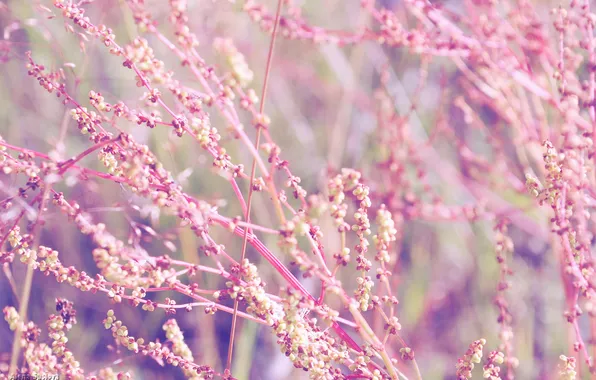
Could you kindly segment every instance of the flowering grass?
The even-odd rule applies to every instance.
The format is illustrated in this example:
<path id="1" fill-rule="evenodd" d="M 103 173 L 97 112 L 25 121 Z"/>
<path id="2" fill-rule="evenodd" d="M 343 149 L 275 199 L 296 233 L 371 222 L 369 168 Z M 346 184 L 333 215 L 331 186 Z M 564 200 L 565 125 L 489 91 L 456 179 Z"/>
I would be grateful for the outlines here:
<path id="1" fill-rule="evenodd" d="M 0 138 L 0 284 L 4 323 L 0 330 L 0 377 L 49 376 L 78 379 L 186 378 L 197 379 L 515 379 L 590 379 L 595 372 L 596 316 L 593 255 L 596 197 L 596 58 L 594 32 L 596 17 L 588 0 L 562 3 L 470 0 L 436 3 L 419 0 L 303 2 L 295 0 L 258 1 L 40 0 L 0 4 L 2 87 Z"/>

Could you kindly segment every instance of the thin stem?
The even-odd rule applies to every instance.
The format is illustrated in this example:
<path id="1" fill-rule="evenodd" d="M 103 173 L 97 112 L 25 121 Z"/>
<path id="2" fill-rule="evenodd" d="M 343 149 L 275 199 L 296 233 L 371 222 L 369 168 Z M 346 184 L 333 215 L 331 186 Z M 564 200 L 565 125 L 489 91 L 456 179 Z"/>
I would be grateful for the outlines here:
<path id="1" fill-rule="evenodd" d="M 4 263 L 3 266 L 3 271 L 8 281 L 12 291 L 16 300 L 17 305 L 21 304 L 20 303 L 17 287 L 13 276 L 8 263 Z"/>
<path id="2" fill-rule="evenodd" d="M 74 164 L 93 152 L 104 147 L 104 146 L 118 141 L 120 137 L 119 136 L 114 138 L 105 140 L 90 147 L 78 155 L 62 163 L 59 170 L 58 174 L 62 175 L 68 168 L 74 165 Z"/>
<path id="3" fill-rule="evenodd" d="M 273 51 L 279 22 L 282 5 L 282 0 L 278 0 L 274 25 L 268 53 L 265 73 L 261 98 L 260 111 L 263 115 L 267 89 L 268 80 L 270 73 L 273 55 Z M 234 310 L 232 320 L 227 360 L 226 365 L 226 371 L 230 371 L 232 359 L 236 325 L 237 324 L 238 304 L 238 297 L 234 302 Z M 247 201 L 246 214 L 246 223 L 250 223 L 250 215 L 252 203 L 253 189 L 256 171 L 257 160 L 255 156 L 252 161 L 249 189 L 249 193 Z M 245 227 L 244 233 L 240 265 L 243 265 L 245 257 L 248 240 L 249 229 Z M 262 129 L 263 127 L 259 125 L 257 128 L 255 144 L 255 150 L 259 148 Z M 271 195 L 275 198 L 275 194 Z"/>
<path id="4" fill-rule="evenodd" d="M 34 266 L 30 264 L 28 265 L 21 297 L 21 302 L 19 306 L 19 320 L 24 323 L 27 319 L 28 304 L 29 302 L 34 271 Z M 16 374 L 17 363 L 21 346 L 22 323 L 18 323 L 15 331 L 11 355 L 11 360 L 9 370 L 9 378 Z M 49 194 L 51 187 L 46 184 L 40 201 L 38 214 L 34 225 L 31 234 L 36 240 L 32 247 L 33 250 L 38 246 L 40 238 L 38 234 L 35 234 L 35 230 L 40 224 L 45 205 L 45 201 Z"/>
<path id="5" fill-rule="evenodd" d="M 19 321 L 22 322 L 26 321 L 27 317 L 27 312 L 34 270 L 32 265 L 28 265 L 22 293 L 21 297 L 21 301 L 19 309 Z M 9 379 L 16 374 L 17 363 L 21 346 L 21 337 L 22 331 L 21 329 L 22 323 L 18 323 L 15 331 L 11 355 L 11 359 L 9 373 Z"/>

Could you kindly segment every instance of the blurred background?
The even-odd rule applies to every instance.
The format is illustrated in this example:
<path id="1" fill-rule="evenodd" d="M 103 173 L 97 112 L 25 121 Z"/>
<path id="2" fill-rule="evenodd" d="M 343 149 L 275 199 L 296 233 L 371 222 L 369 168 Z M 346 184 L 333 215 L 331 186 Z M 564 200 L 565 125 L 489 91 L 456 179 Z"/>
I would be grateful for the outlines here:
<path id="1" fill-rule="evenodd" d="M 512 319 L 514 355 L 521 365 L 516 369 L 517 379 L 554 379 L 559 355 L 567 352 L 573 336 L 563 314 L 566 306 L 559 259 L 552 246 L 547 209 L 540 209 L 524 191 L 524 172 L 515 147 L 524 143 L 501 116 L 481 103 L 472 106 L 484 129 L 468 121 L 461 99 L 473 104 L 465 77 L 447 56 L 428 59 L 405 49 L 366 41 L 356 44 L 320 44 L 281 37 L 277 39 L 265 110 L 272 120 L 270 131 L 293 171 L 309 194 L 323 194 L 328 178 L 344 166 L 360 170 L 372 190 L 373 210 L 385 202 L 406 215 L 398 225 L 400 238 L 392 251 L 398 258 L 393 272 L 403 339 L 416 351 L 416 358 L 425 379 L 455 379 L 455 363 L 474 339 L 487 338 L 487 350 L 499 349 L 499 311 L 494 302 L 501 269 L 496 259 L 494 226 L 500 215 L 513 220 L 508 231 L 516 249 L 509 260 L 511 289 L 505 293 Z M 143 107 L 142 90 L 136 87 L 133 75 L 100 42 L 90 37 L 82 52 L 79 34 L 66 32 L 64 19 L 49 1 L 6 1 L 0 6 L 0 30 L 5 30 L 0 45 L 0 135 L 8 143 L 67 159 L 90 146 L 58 99 L 47 94 L 27 73 L 25 52 L 31 50 L 35 60 L 53 70 L 63 69 L 69 91 L 81 104 L 88 106 L 88 91 L 99 91 L 111 104 L 123 99 L 131 107 Z M 183 378 L 182 371 L 141 356 L 114 350 L 112 335 L 101 326 L 107 310 L 113 308 L 135 337 L 165 341 L 162 325 L 169 317 L 161 310 L 149 313 L 124 303 L 112 305 L 104 295 L 84 293 L 36 272 L 28 316 L 41 327 L 45 338 L 45 320 L 55 309 L 56 296 L 74 302 L 78 321 L 67 344 L 88 373 L 123 359 L 114 369 L 130 369 L 138 379 Z M 189 262 L 213 264 L 199 251 L 200 241 L 173 216 L 164 214 L 122 186 L 107 181 L 81 180 L 72 172 L 56 186 L 69 199 L 76 200 L 95 222 L 105 222 L 110 232 L 125 242 L 139 244 L 154 256 L 166 254 Z M 188 192 L 219 207 L 220 214 L 231 217 L 243 214 L 228 182 L 212 171 L 212 158 L 187 136 L 179 139 L 166 128 L 150 128 L 120 122 L 117 126 L 150 147 Z M 251 86 L 260 95 L 270 37 L 242 9 L 242 5 L 226 1 L 188 1 L 189 24 L 199 40 L 200 56 L 218 70 L 226 70 L 225 62 L 212 46 L 215 38 L 231 38 L 256 76 Z M 277 349 L 275 336 L 260 324 L 239 320 L 233 374 L 239 379 L 271 380 L 308 378 Z M 198 364 L 209 364 L 221 372 L 226 356 L 232 315 L 221 312 L 212 317 L 197 309 L 175 315 Z M 96 246 L 59 212 L 49 207 L 40 242 L 59 251 L 62 262 L 94 275 L 99 272 L 90 253 Z M 292 1 L 309 23 L 329 30 L 354 31 L 366 26 L 376 31 L 378 25 L 357 1 Z M 122 46 L 140 35 L 125 1 L 102 0 L 83 5 L 92 22 L 109 26 Z M 487 212 L 476 219 L 408 217 L 407 199 L 413 198 L 430 205 L 443 204 L 453 208 L 480 207 Z M 158 57 L 188 88 L 198 88 L 197 82 L 174 55 L 152 35 L 144 34 Z M 234 160 L 249 168 L 252 157 L 228 130 L 225 121 L 213 110 L 212 123 L 222 133 L 222 143 Z M 273 228 L 280 228 L 266 193 L 255 194 L 252 222 Z M 393 103 L 395 115 L 403 115 L 407 137 L 395 137 L 380 120 L 382 105 L 387 99 Z M 247 258 L 256 263 L 272 294 L 284 284 L 283 279 L 249 247 Z M 166 1 L 144 1 L 163 34 L 174 39 L 168 20 L 169 7 Z M 403 183 L 388 182 L 384 163 L 390 152 L 404 158 Z M 319 219 L 328 253 L 339 250 L 339 238 L 328 215 Z M 239 258 L 242 240 L 214 227 L 212 237 L 227 246 L 227 251 Z M 460 156 L 462 143 L 483 159 L 490 170 L 478 166 L 472 175 Z M 23 183 L 23 177 L 2 175 L 0 179 L 1 199 L 14 193 Z M 0 323 L 0 356 L 9 357 L 13 335 L 5 323 Z M 375 5 L 394 10 L 407 23 L 416 24 L 400 1 L 386 0 Z M 6 277 L 0 274 L 0 306 L 14 305 L 15 300 Z M 209 289 L 225 288 L 223 279 L 210 275 L 197 275 L 194 280 Z M 353 289 L 354 271 L 347 269 L 337 275 L 347 289 Z M 447 1 L 436 4 L 457 16 L 463 2 Z M 24 278 L 25 266 L 15 261 L 11 268 L 17 285 Z M 539 1 L 534 4 L 537 13 L 547 18 L 552 3 Z M 487 141 L 493 138 L 506 146 L 500 152 L 511 156 L 501 159 Z M 80 165 L 104 171 L 93 153 Z M 249 115 L 241 112 L 250 139 L 256 135 Z M 181 295 L 160 293 L 149 296 L 162 302 L 167 296 L 184 303 Z M 317 295 L 319 284 L 312 279 L 303 279 L 305 286 Z M 383 99 L 379 96 L 382 72 L 388 77 Z M 276 249 L 276 239 L 263 235 L 264 243 Z M 262 1 L 273 13 L 275 1 Z M 410 151 L 411 146 L 426 146 L 419 151 Z M 419 180 L 418 169 L 425 171 L 424 180 Z M 505 170 L 515 179 L 501 177 Z M 246 180 L 239 185 L 245 192 Z"/>

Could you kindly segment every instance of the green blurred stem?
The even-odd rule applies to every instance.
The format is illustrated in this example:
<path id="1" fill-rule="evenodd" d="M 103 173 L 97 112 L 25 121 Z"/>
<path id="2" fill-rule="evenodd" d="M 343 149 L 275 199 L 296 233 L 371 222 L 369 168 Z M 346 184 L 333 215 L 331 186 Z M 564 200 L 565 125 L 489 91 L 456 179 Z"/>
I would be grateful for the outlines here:
<path id="1" fill-rule="evenodd" d="M 253 360 L 255 350 L 254 349 L 258 325 L 254 323 L 244 323 L 238 346 L 236 358 L 235 358 L 232 372 L 236 378 L 240 380 L 249 379 L 250 377 L 251 364 Z"/>
<path id="2" fill-rule="evenodd" d="M 25 279 L 25 283 L 21 299 L 19 310 L 19 322 L 24 322 L 22 323 L 18 323 L 15 332 L 12 348 L 11 360 L 9 372 L 9 379 L 16 374 L 17 364 L 20 349 L 21 335 L 22 334 L 21 327 L 24 323 L 27 319 L 27 312 L 34 270 L 32 265 L 28 265 Z"/>
<path id="3" fill-rule="evenodd" d="M 15 331 L 11 356 L 11 361 L 9 369 L 9 378 L 15 376 L 20 349 L 21 334 L 22 334 L 21 326 L 25 324 L 27 320 L 27 313 L 34 271 L 33 265 L 29 264 L 27 269 L 24 286 L 20 302 L 19 311 L 19 322 Z M 46 184 L 42 195 L 35 223 L 31 231 L 31 235 L 34 236 L 35 241 L 31 248 L 34 249 L 39 245 L 40 236 L 36 234 L 38 228 L 45 208 L 45 203 L 52 187 Z"/>

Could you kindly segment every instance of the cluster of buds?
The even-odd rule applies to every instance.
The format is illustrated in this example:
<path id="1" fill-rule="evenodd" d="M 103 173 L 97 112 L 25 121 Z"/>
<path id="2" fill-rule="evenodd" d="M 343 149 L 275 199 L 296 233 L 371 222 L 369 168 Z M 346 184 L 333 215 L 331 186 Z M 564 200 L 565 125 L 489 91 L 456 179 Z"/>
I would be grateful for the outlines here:
<path id="1" fill-rule="evenodd" d="M 464 356 L 458 359 L 456 366 L 456 374 L 459 380 L 472 379 L 472 371 L 475 365 L 481 362 L 483 353 L 483 349 L 486 344 L 486 339 L 479 339 L 470 344 L 470 345 Z"/>
<path id="2" fill-rule="evenodd" d="M 59 177 L 55 174 L 57 166 L 54 162 L 50 163 L 44 162 L 39 166 L 33 161 L 33 155 L 26 153 L 21 153 L 19 156 L 19 160 L 24 160 L 20 162 L 13 161 L 14 166 L 7 166 L 11 169 L 16 168 L 15 173 L 24 173 L 29 177 L 24 187 L 20 187 L 17 194 L 23 199 L 27 199 L 29 196 L 28 192 L 37 190 L 41 188 L 45 188 L 46 183 L 38 174 L 42 173 L 48 177 L 52 183 L 55 183 Z M 12 197 L 3 202 L 6 209 L 10 208 L 13 204 L 9 201 Z M 7 175 L 13 171 L 10 171 L 6 173 Z"/>
<path id="3" fill-rule="evenodd" d="M 85 107 L 78 107 L 71 110 L 71 114 L 72 118 L 76 121 L 79 129 L 83 135 L 89 134 L 90 140 L 94 140 L 98 138 L 98 127 L 101 123 L 101 119 L 99 115 L 94 111 L 90 111 Z"/>
<path id="4" fill-rule="evenodd" d="M 547 185 L 545 189 L 546 195 L 546 199 L 553 208 L 556 207 L 556 202 L 559 198 L 562 185 L 562 169 L 559 154 L 551 142 L 547 140 L 544 143 L 545 152 L 543 156 L 545 165 L 544 166 L 546 173 L 545 177 Z"/>
<path id="5" fill-rule="evenodd" d="M 378 227 L 378 233 L 373 236 L 373 239 L 375 246 L 377 252 L 375 258 L 378 262 L 385 264 L 389 264 L 390 260 L 389 247 L 392 242 L 396 241 L 398 232 L 395 227 L 395 223 L 393 219 L 390 211 L 388 211 L 385 205 L 382 205 L 377 211 L 376 223 Z"/>
<path id="6" fill-rule="evenodd" d="M 245 95 L 240 99 L 240 106 L 244 109 L 249 109 L 253 106 L 259 102 L 259 98 L 256 93 L 254 89 L 251 88 L 247 90 Z"/>
<path id="7" fill-rule="evenodd" d="M 200 144 L 202 148 L 211 151 L 217 151 L 219 148 L 219 142 L 221 137 L 217 129 L 211 125 L 209 117 L 207 116 L 201 118 L 195 117 L 190 120 L 190 129 L 193 133 L 197 140 Z"/>
<path id="8" fill-rule="evenodd" d="M 97 27 L 91 23 L 89 17 L 84 16 L 84 9 L 80 8 L 79 4 L 75 4 L 71 1 L 59 0 L 54 1 L 54 6 L 62 11 L 64 17 L 72 20 L 77 25 L 90 34 L 101 40 L 104 45 L 110 49 L 110 53 L 116 55 L 120 55 L 122 52 L 121 48 L 114 42 L 115 36 L 112 32 L 111 28 L 106 27 L 104 24 Z"/>
<path id="9" fill-rule="evenodd" d="M 38 64 L 33 61 L 30 53 L 28 53 L 28 59 L 29 61 L 27 65 L 28 75 L 36 78 L 40 86 L 50 93 L 56 93 L 59 97 L 63 95 L 65 90 L 64 84 L 59 81 L 61 75 L 57 72 L 46 72 L 44 66 Z"/>
<path id="10" fill-rule="evenodd" d="M 18 311 L 13 307 L 8 306 L 3 309 L 4 320 L 8 323 L 8 324 L 11 331 L 15 331 L 18 327 L 19 329 L 19 324 L 21 324 L 21 331 L 25 330 L 24 329 L 24 325 L 20 319 Z"/>
<path id="11" fill-rule="evenodd" d="M 131 380 L 133 377 L 130 371 L 115 372 L 111 367 L 106 367 L 98 370 L 96 375 L 91 375 L 86 378 L 92 380 L 97 380 L 101 379 L 110 380 Z"/>
<path id="12" fill-rule="evenodd" d="M 573 357 L 568 357 L 562 354 L 560 357 L 561 362 L 559 364 L 559 375 L 562 380 L 574 380 L 577 378 L 576 365 L 576 359 Z"/>
<path id="13" fill-rule="evenodd" d="M 82 233 L 90 236 L 99 247 L 93 250 L 93 258 L 97 266 L 101 271 L 103 278 L 120 285 L 132 288 L 154 286 L 159 286 L 175 274 L 175 269 L 163 266 L 152 267 L 148 265 L 140 265 L 134 258 L 143 254 L 135 249 L 127 246 L 108 231 L 103 223 L 93 223 L 89 214 L 81 213 L 77 203 L 70 204 L 61 196 L 56 196 L 53 203 L 60 207 L 61 211 L 71 218 Z M 39 257 L 43 258 L 43 262 L 39 264 L 41 268 L 55 274 L 62 281 L 69 280 L 82 290 L 90 290 L 93 283 L 84 272 L 78 272 L 73 268 L 69 269 L 64 273 L 65 269 L 58 259 L 58 253 L 50 249 L 46 250 L 40 250 Z M 111 298 L 116 302 L 120 291 L 114 290 L 115 294 Z M 123 265 L 122 260 L 127 261 Z"/>
<path id="14" fill-rule="evenodd" d="M 268 156 L 268 162 L 271 163 L 278 164 L 279 160 L 280 160 L 279 157 L 281 153 L 281 148 L 276 144 L 269 142 L 261 144 L 261 148 Z"/>
<path id="15" fill-rule="evenodd" d="M 47 321 L 48 334 L 52 342 L 51 347 L 44 343 L 39 342 L 40 330 L 33 322 L 24 323 L 20 318 L 17 311 L 12 307 L 7 307 L 3 309 L 5 319 L 8 323 L 11 330 L 17 330 L 17 324 L 21 324 L 20 329 L 22 338 L 21 345 L 24 349 L 24 355 L 28 365 L 29 371 L 34 374 L 43 373 L 49 375 L 63 375 L 73 379 L 84 379 L 84 372 L 80 366 L 80 363 L 75 359 L 73 354 L 66 346 L 68 339 L 65 334 L 76 322 L 76 312 L 69 301 L 62 299 L 56 299 L 56 309 L 59 314 L 52 314 Z"/>
<path id="16" fill-rule="evenodd" d="M 112 105 L 106 102 L 104 98 L 101 94 L 94 91 L 90 91 L 89 94 L 89 98 L 90 104 L 100 111 L 105 112 L 110 112 L 112 109 Z"/>
<path id="17" fill-rule="evenodd" d="M 149 83 L 160 84 L 168 82 L 172 74 L 165 71 L 163 62 L 155 58 L 153 50 L 149 45 L 147 40 L 138 36 L 132 43 L 124 47 L 125 55 L 127 60 L 124 64 L 132 67 L 133 63 L 142 75 L 143 76 L 137 76 L 137 87 L 142 87 Z M 151 96 L 158 96 L 156 93 Z"/>
<path id="18" fill-rule="evenodd" d="M 301 179 L 299 176 L 290 175 L 288 180 L 286 182 L 286 187 L 294 189 L 293 190 L 293 195 L 295 199 L 304 199 L 304 198 L 307 194 L 306 190 L 301 186 L 300 187 Z"/>
<path id="19" fill-rule="evenodd" d="M 488 354 L 484 367 L 483 365 L 483 378 L 491 380 L 501 380 L 500 373 L 501 368 L 498 366 L 504 363 L 504 353 L 497 351 L 493 351 Z"/>
<path id="20" fill-rule="evenodd" d="M 298 246 L 298 237 L 307 235 L 308 234 L 316 241 L 318 237 L 311 229 L 305 213 L 300 210 L 291 220 L 287 220 L 284 225 L 280 230 L 278 245 L 293 258 L 295 263 L 299 266 L 300 270 L 310 275 L 317 267 L 305 254 Z"/>
<path id="21" fill-rule="evenodd" d="M 115 315 L 113 310 L 109 310 L 106 317 L 103 322 L 105 329 L 110 330 L 117 344 L 125 347 L 130 351 L 163 360 L 167 363 L 174 366 L 179 367 L 187 374 L 192 376 L 189 378 L 209 379 L 213 378 L 213 371 L 210 367 L 198 365 L 192 361 L 173 352 L 167 347 L 160 343 L 150 342 L 146 344 L 144 338 L 135 338 L 129 334 L 129 330 Z M 169 331 L 172 338 L 176 338 L 168 327 L 164 326 L 164 330 Z"/>
<path id="22" fill-rule="evenodd" d="M 175 319 L 170 319 L 163 325 L 163 329 L 166 333 L 166 337 L 172 345 L 172 352 L 176 355 L 190 362 L 194 362 L 194 358 L 190 349 L 184 340 L 183 334 Z M 196 372 L 189 368 L 183 368 L 184 373 L 187 378 L 192 379 L 196 377 Z"/>
<path id="23" fill-rule="evenodd" d="M 383 38 L 378 40 L 391 46 L 402 46 L 407 42 L 408 38 L 407 32 L 399 20 L 399 19 L 395 13 L 384 9 L 379 12 L 378 18 L 380 25 L 380 30 Z"/>
<path id="24" fill-rule="evenodd" d="M 297 240 L 296 233 L 304 235 L 306 232 L 308 227 L 303 226 L 303 222 L 298 220 L 298 224 L 293 220 L 288 220 L 280 229 L 279 245 L 283 250 L 285 252 L 293 253 L 297 248 L 298 241 Z"/>
<path id="25" fill-rule="evenodd" d="M 283 309 L 282 316 L 273 326 L 275 330 L 281 350 L 292 362 L 296 368 L 300 368 L 309 372 L 312 378 L 328 379 L 341 377 L 340 368 L 334 367 L 334 363 L 339 364 L 345 363 L 349 359 L 347 347 L 327 332 L 322 330 L 318 327 L 316 319 L 306 320 L 300 306 L 304 303 L 304 298 L 289 290 L 282 301 Z"/>
<path id="26" fill-rule="evenodd" d="M 58 282 L 68 281 L 68 283 L 83 291 L 88 291 L 95 288 L 94 280 L 83 272 L 79 272 L 74 267 L 64 267 L 58 258 L 58 252 L 50 248 L 43 246 L 39 246 L 37 251 L 30 249 L 26 239 L 21 239 L 19 234 L 18 240 L 20 243 L 15 247 L 17 254 L 21 257 L 21 261 L 33 267 L 34 269 L 38 269 L 47 275 L 53 274 Z M 19 231 L 15 228 L 15 236 Z"/>
<path id="27" fill-rule="evenodd" d="M 369 276 L 357 277 L 356 279 L 357 287 L 353 294 L 358 301 L 360 306 L 360 310 L 367 311 L 369 308 L 372 295 L 372 290 L 374 286 L 374 283 Z"/>
<path id="28" fill-rule="evenodd" d="M 264 288 L 265 284 L 258 275 L 257 267 L 246 259 L 243 260 L 240 270 L 244 284 L 238 284 L 228 280 L 227 284 L 231 298 L 240 301 L 244 301 L 248 304 L 247 311 L 265 321 L 271 326 L 278 322 L 282 314 L 281 306 L 270 298 L 267 294 Z"/>
<path id="29" fill-rule="evenodd" d="M 354 214 L 355 222 L 352 226 L 352 230 L 355 231 L 359 239 L 359 243 L 356 247 L 356 251 L 361 254 L 365 254 L 368 250 L 369 242 L 366 236 L 371 235 L 370 222 L 368 216 L 368 210 L 371 205 L 371 201 L 369 197 L 369 190 L 367 186 L 358 183 L 352 191 L 353 194 L 359 202 L 358 210 Z M 347 189 L 350 190 L 349 186 Z"/>
<path id="30" fill-rule="evenodd" d="M 334 222 L 337 227 L 339 232 L 344 232 L 349 229 L 349 225 L 345 222 L 344 218 L 346 217 L 348 205 L 344 203 L 345 197 L 344 190 L 344 186 L 341 175 L 338 175 L 329 180 L 327 187 L 330 206 L 330 211 L 331 215 L 334 219 Z"/>
<path id="31" fill-rule="evenodd" d="M 62 360 L 62 370 L 70 374 L 75 378 L 81 378 L 83 374 L 80 364 L 74 357 L 72 352 L 67 348 L 66 344 L 68 341 L 66 334 L 76 322 L 76 312 L 72 303 L 64 299 L 56 299 L 56 311 L 60 314 L 51 314 L 46 323 L 48 330 L 48 334 L 52 341 L 51 347 L 54 355 Z"/>
<path id="32" fill-rule="evenodd" d="M 215 50 L 224 56 L 231 69 L 234 80 L 243 88 L 248 86 L 254 78 L 254 74 L 250 69 L 245 60 L 244 55 L 240 52 L 238 50 L 231 39 L 223 38 L 216 38 L 213 43 Z M 231 87 L 235 85 L 235 83 L 230 83 Z"/>
<path id="33" fill-rule="evenodd" d="M 127 327 L 119 320 L 115 316 L 113 310 L 109 310 L 107 313 L 107 317 L 103 320 L 104 327 L 112 331 L 112 334 L 115 339 L 117 344 L 125 347 L 129 350 L 137 353 L 140 351 L 140 347 L 144 344 L 144 339 L 140 338 L 136 339 L 130 336 Z"/>
<path id="34" fill-rule="evenodd" d="M 344 221 L 348 207 L 344 202 L 347 192 L 351 192 L 354 197 L 359 201 L 357 210 L 354 215 L 356 222 L 351 228 L 359 236 L 359 243 L 356 248 L 359 253 L 365 253 L 368 249 L 368 243 L 366 236 L 371 234 L 370 227 L 370 223 L 368 219 L 368 210 L 371 205 L 368 187 L 360 183 L 361 174 L 357 171 L 350 169 L 342 169 L 342 173 L 337 175 L 331 179 L 328 184 L 328 190 L 331 214 L 340 233 L 346 232 L 351 227 Z"/>
<path id="35" fill-rule="evenodd" d="M 178 44 L 186 50 L 190 50 L 198 47 L 199 43 L 195 34 L 191 32 L 188 25 L 187 4 L 187 0 L 169 0 L 170 8 L 170 21 L 175 28 L 176 29 L 175 34 L 176 35 Z"/>

